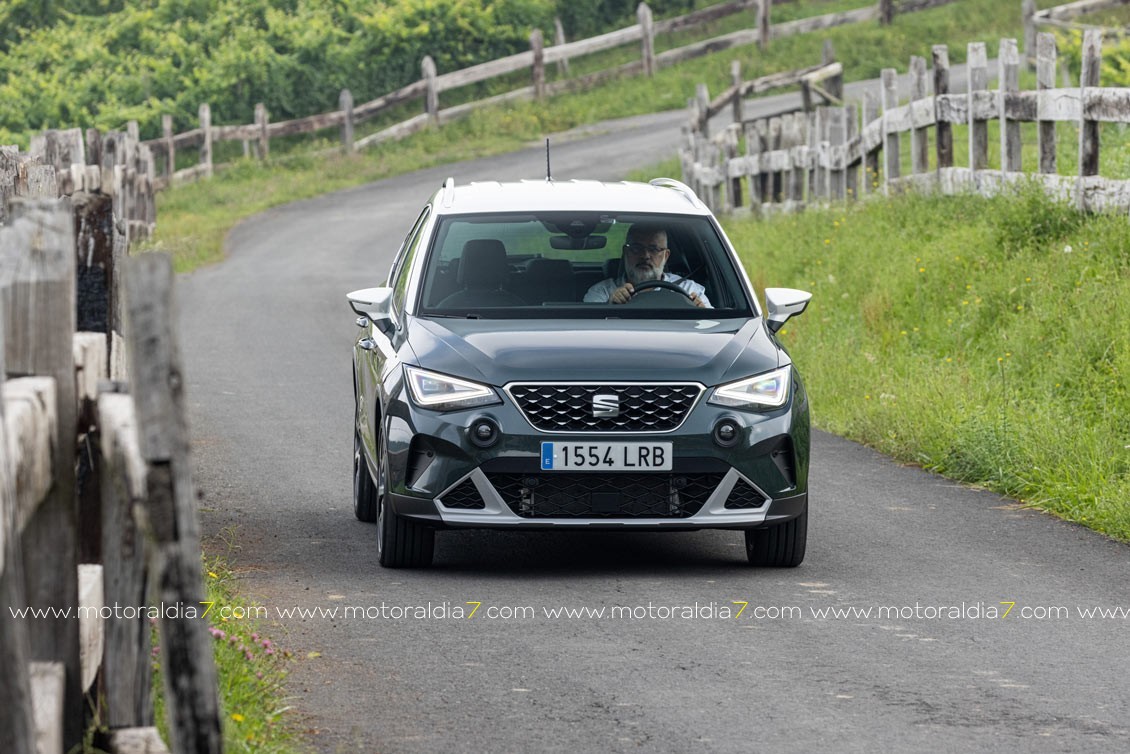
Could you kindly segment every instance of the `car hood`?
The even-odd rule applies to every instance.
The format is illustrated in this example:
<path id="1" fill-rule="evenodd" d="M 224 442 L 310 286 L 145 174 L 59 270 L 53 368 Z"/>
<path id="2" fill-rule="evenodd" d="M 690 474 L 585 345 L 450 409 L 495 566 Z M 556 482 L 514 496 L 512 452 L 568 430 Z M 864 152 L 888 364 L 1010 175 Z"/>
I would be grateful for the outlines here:
<path id="1" fill-rule="evenodd" d="M 696 381 L 709 386 L 774 369 L 787 359 L 757 319 L 701 320 L 487 320 L 453 319 L 412 319 L 409 341 L 421 367 L 498 386 L 517 381 L 569 380 Z"/>

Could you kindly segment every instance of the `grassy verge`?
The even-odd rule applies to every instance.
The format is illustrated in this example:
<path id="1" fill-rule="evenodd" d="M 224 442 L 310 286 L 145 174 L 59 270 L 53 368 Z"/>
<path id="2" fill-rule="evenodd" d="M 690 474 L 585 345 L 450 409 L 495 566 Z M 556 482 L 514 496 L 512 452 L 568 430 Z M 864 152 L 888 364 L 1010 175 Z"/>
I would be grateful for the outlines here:
<path id="1" fill-rule="evenodd" d="M 729 219 L 725 226 L 759 289 L 766 285 L 799 287 L 815 293 L 806 316 L 782 330 L 782 339 L 804 371 L 818 426 L 963 482 L 980 485 L 1130 542 L 1130 398 L 1130 225 L 1122 215 L 1085 216 L 1047 199 L 1035 186 L 999 198 L 910 196 L 765 221 Z"/>
<path id="2" fill-rule="evenodd" d="M 295 726 L 288 723 L 283 714 L 288 710 L 284 686 L 291 653 L 278 647 L 265 634 L 262 624 L 253 618 L 256 608 L 238 597 L 235 578 L 223 557 L 211 557 L 205 565 L 206 602 L 212 602 L 207 615 L 218 676 L 225 751 L 264 754 L 300 754 L 310 749 L 302 743 Z M 161 733 L 168 741 L 164 691 L 158 652 L 155 646 L 153 686 L 156 722 Z"/>
<path id="3" fill-rule="evenodd" d="M 293 151 L 262 164 L 245 161 L 206 182 L 177 188 L 160 194 L 156 245 L 172 253 L 179 272 L 221 259 L 224 236 L 238 220 L 273 206 L 429 166 L 507 152 L 552 133 L 600 120 L 682 107 L 701 81 L 716 93 L 729 85 L 729 61 L 739 59 L 746 79 L 819 61 L 824 39 L 831 40 L 849 79 L 872 78 L 884 67 L 904 69 L 911 54 L 928 55 L 931 44 L 950 44 L 953 62 L 961 61 L 971 34 L 990 43 L 991 53 L 1000 37 L 1021 34 L 1019 8 L 996 0 L 965 0 L 961 3 L 898 17 L 891 27 L 867 24 L 835 28 L 823 33 L 774 40 L 763 54 L 754 46 L 725 51 L 660 71 L 655 77 L 617 80 L 583 93 L 552 98 L 542 103 L 523 103 L 476 113 L 461 121 L 353 156 L 320 158 Z M 811 1 L 803 3 L 807 15 L 854 5 L 846 2 L 827 3 Z M 1040 8 L 1055 4 L 1056 0 L 1040 0 Z M 331 146 L 328 142 L 310 144 L 311 148 Z M 781 12 L 799 13 L 786 4 Z M 725 25 L 708 33 L 729 30 Z"/>

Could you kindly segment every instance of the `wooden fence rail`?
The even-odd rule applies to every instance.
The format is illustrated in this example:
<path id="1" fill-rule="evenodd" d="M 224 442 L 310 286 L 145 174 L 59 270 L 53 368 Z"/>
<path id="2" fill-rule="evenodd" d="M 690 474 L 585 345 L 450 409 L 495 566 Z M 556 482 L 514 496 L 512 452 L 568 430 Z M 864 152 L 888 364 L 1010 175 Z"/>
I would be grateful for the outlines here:
<path id="1" fill-rule="evenodd" d="M 96 707 L 111 730 L 110 751 L 164 751 L 152 723 L 149 615 L 137 607 L 161 603 L 198 606 L 201 598 L 200 547 L 187 456 L 179 362 L 171 323 L 171 263 L 161 254 L 128 259 L 129 241 L 145 235 L 152 223 L 152 185 L 135 134 L 47 133 L 33 141 L 32 155 L 0 148 L 0 451 L 0 600 L 6 613 L 0 620 L 0 655 L 6 676 L 0 687 L 0 728 L 5 734 L 5 752 L 67 752 L 81 743 L 88 712 Z M 215 672 L 205 622 L 187 616 L 162 614 L 159 624 L 167 684 L 171 745 L 173 752 L 218 752 L 222 750 Z M 131 394 L 114 393 L 123 388 L 128 363 Z"/>
<path id="2" fill-rule="evenodd" d="M 421 60 L 421 79 L 368 102 L 356 105 L 348 88 L 339 94 L 339 110 L 287 121 L 271 122 L 264 106 L 256 105 L 256 122 L 238 125 L 214 125 L 210 105 L 202 104 L 199 110 L 199 127 L 174 135 L 171 116 L 163 118 L 163 136 L 142 143 L 163 157 L 157 187 L 213 175 L 213 145 L 220 141 L 244 141 L 245 153 L 266 158 L 271 138 L 339 128 L 345 151 L 360 150 L 455 120 L 483 107 L 520 100 L 539 99 L 564 92 L 582 90 L 616 77 L 654 74 L 658 69 L 686 60 L 738 46 L 756 44 L 764 48 L 772 40 L 853 23 L 881 21 L 889 24 L 895 13 L 914 12 L 950 3 L 955 0 L 883 0 L 865 8 L 772 24 L 769 17 L 774 0 L 731 0 L 674 18 L 654 22 L 649 6 L 644 1 L 637 7 L 637 24 L 583 40 L 565 43 L 563 33 L 557 34 L 553 45 L 546 47 L 540 29 L 531 33 L 529 50 L 440 75 L 430 55 Z M 757 11 L 754 27 L 666 51 L 655 53 L 656 38 L 753 9 Z M 442 109 L 439 96 L 446 91 L 528 70 L 531 84 L 505 93 Z M 640 60 L 582 76 L 568 77 L 568 66 L 571 60 L 630 44 L 640 44 Z M 396 106 L 422 98 L 424 112 L 360 139 L 353 138 L 357 125 L 373 119 Z M 187 147 L 200 150 L 197 166 L 176 170 L 176 154 Z M 545 68 L 555 64 L 563 78 L 547 82 Z"/>
<path id="3" fill-rule="evenodd" d="M 784 115 L 732 127 L 707 148 L 688 146 L 684 155 L 685 179 L 703 188 L 703 197 L 720 211 L 726 208 L 716 194 L 728 182 L 752 181 L 755 210 L 791 209 L 878 192 L 886 194 L 912 187 L 949 194 L 972 191 L 988 196 L 1021 181 L 1034 181 L 1056 198 L 1073 201 L 1080 211 L 1130 210 L 1130 180 L 1099 177 L 1100 123 L 1130 123 L 1130 89 L 1100 87 L 1102 31 L 1090 30 L 1085 33 L 1080 87 L 1056 88 L 1056 51 L 1054 35 L 1038 34 L 1038 88 L 1032 92 L 1019 90 L 1020 56 L 1016 40 L 1002 39 L 998 88 L 989 90 L 985 44 L 968 45 L 968 89 L 962 94 L 949 93 L 948 53 L 944 45 L 933 48 L 935 94 L 927 95 L 927 63 L 921 58 L 911 59 L 912 97 L 907 104 L 898 104 L 895 69 L 884 69 L 879 92 L 864 101 L 861 125 L 852 108 L 822 108 L 800 117 Z M 1079 154 L 1074 175 L 1060 175 L 1056 158 L 1057 127 L 1061 123 L 1072 125 L 1071 138 L 1078 138 Z M 1025 172 L 1021 163 L 1021 123 L 1037 123 L 1038 164 L 1035 172 Z M 953 166 L 952 128 L 955 124 L 967 127 L 969 166 Z M 988 123 L 1000 121 L 999 166 L 990 169 Z M 725 157 L 720 145 L 735 142 L 745 129 L 746 155 Z M 911 138 L 910 173 L 904 174 L 899 150 L 904 133 Z M 798 176 L 788 192 L 763 189 L 768 180 L 779 186 L 782 173 Z M 756 134 L 794 133 L 794 137 L 767 146 Z M 929 129 L 934 129 L 934 167 L 930 168 Z M 693 125 L 697 113 L 692 109 L 690 121 Z"/>

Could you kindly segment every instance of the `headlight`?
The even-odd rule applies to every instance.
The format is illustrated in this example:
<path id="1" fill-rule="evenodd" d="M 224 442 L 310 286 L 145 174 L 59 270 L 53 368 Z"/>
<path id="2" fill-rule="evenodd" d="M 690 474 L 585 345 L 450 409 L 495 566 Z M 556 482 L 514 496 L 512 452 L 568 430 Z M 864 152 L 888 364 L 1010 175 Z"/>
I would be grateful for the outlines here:
<path id="1" fill-rule="evenodd" d="M 709 400 L 712 404 L 738 408 L 779 407 L 787 401 L 791 376 L 791 366 L 787 365 L 779 369 L 753 377 L 719 386 Z"/>
<path id="2" fill-rule="evenodd" d="M 443 411 L 501 403 L 500 399 L 492 389 L 484 385 L 406 365 L 405 370 L 411 397 L 418 406 L 434 410 Z"/>

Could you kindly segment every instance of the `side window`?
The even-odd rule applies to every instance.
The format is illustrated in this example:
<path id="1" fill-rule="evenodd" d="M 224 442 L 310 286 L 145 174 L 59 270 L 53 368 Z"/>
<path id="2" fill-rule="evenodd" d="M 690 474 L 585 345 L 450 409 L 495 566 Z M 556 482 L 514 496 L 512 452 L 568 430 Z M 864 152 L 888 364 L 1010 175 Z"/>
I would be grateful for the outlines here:
<path id="1" fill-rule="evenodd" d="M 430 212 L 430 206 L 426 206 L 418 217 L 414 224 L 404 239 L 393 260 L 385 286 L 392 286 L 395 279 L 405 258 L 415 236 L 423 225 Z"/>
<path id="2" fill-rule="evenodd" d="M 411 269 L 424 235 L 422 231 L 431 208 L 427 207 L 422 213 L 405 244 L 405 248 L 398 268 L 394 270 L 392 309 L 394 313 L 404 312 L 404 304 L 408 288 Z"/>

